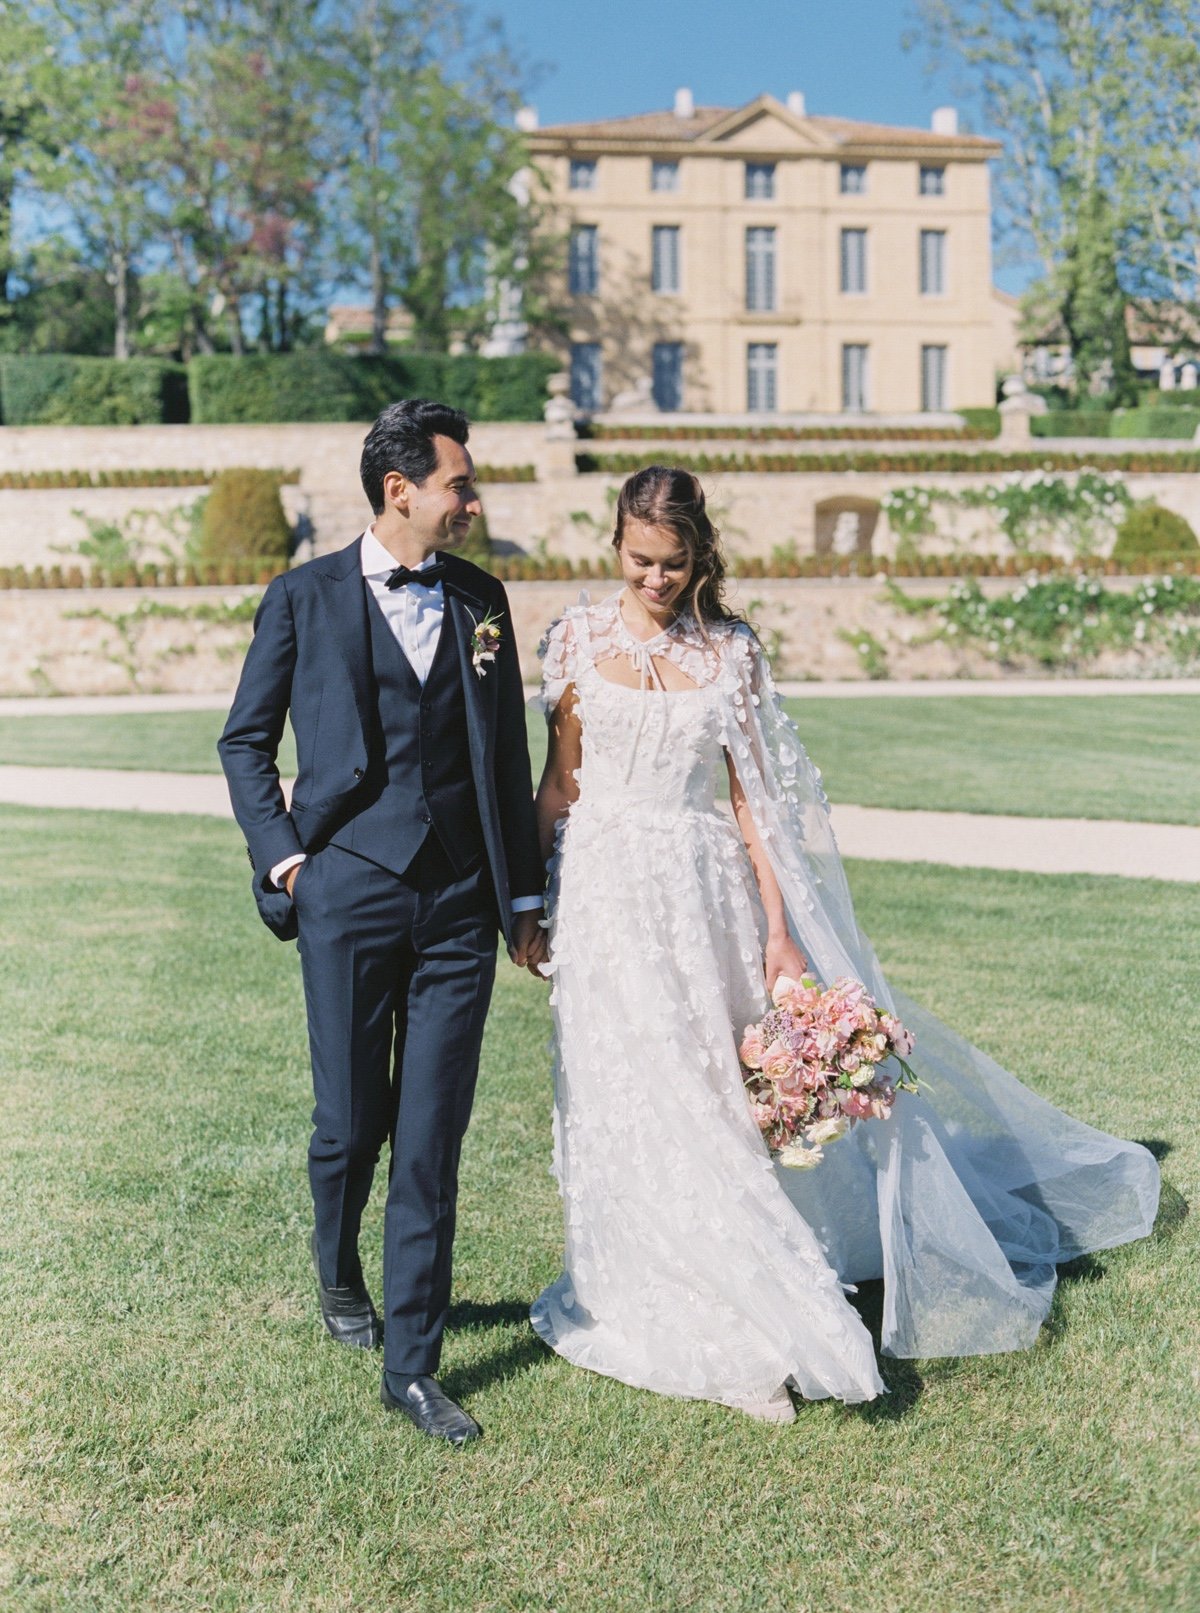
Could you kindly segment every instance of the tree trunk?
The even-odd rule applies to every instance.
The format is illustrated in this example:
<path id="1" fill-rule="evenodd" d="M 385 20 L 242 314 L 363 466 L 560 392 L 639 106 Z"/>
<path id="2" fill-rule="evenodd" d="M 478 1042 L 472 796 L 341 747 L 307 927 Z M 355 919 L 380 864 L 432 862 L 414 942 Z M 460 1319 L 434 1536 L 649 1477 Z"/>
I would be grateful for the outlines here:
<path id="1" fill-rule="evenodd" d="M 241 319 L 240 299 L 235 295 L 231 293 L 228 298 L 227 311 L 230 336 L 231 351 L 236 356 L 244 356 L 245 351 Z"/>
<path id="2" fill-rule="evenodd" d="M 12 263 L 12 212 L 13 186 L 11 176 L 5 172 L 0 178 L 0 304 L 7 304 L 10 299 L 10 278 Z"/>
<path id="3" fill-rule="evenodd" d="M 278 349 L 281 353 L 291 351 L 292 343 L 287 281 L 281 276 L 277 283 L 276 292 L 276 314 Z"/>
<path id="4" fill-rule="evenodd" d="M 378 23 L 376 6 L 371 5 L 368 10 L 367 22 L 371 63 L 366 133 L 368 166 L 373 179 L 379 173 L 382 149 L 381 100 L 377 84 L 377 76 L 380 70 L 381 47 L 377 32 Z M 371 333 L 367 351 L 372 355 L 381 356 L 386 353 L 388 313 L 386 272 L 380 230 L 371 228 L 369 266 L 372 306 Z"/>
<path id="5" fill-rule="evenodd" d="M 114 357 L 119 360 L 129 359 L 130 354 L 129 332 L 128 281 L 129 262 L 127 254 L 119 248 L 113 255 L 113 273 L 115 324 Z"/>
<path id="6" fill-rule="evenodd" d="M 378 236 L 372 233 L 370 249 L 370 267 L 372 298 L 372 314 L 371 335 L 367 351 L 373 355 L 382 355 L 386 352 L 388 312 L 386 279 Z"/>

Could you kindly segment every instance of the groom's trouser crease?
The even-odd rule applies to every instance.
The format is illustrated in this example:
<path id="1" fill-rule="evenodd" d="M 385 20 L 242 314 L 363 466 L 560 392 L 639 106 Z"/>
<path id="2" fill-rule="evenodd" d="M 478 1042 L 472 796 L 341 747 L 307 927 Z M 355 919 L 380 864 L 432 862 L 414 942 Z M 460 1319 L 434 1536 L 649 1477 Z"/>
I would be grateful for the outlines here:
<path id="1" fill-rule="evenodd" d="M 339 1284 L 358 1278 L 357 1238 L 380 1149 L 392 1139 L 384 1239 L 385 1366 L 409 1374 L 435 1371 L 449 1302 L 459 1155 L 471 1108 L 496 956 L 496 915 L 485 864 L 458 880 L 427 864 L 406 880 L 330 845 L 303 867 L 295 886 L 312 1059 L 315 1105 L 309 1167 L 324 1280 Z"/>

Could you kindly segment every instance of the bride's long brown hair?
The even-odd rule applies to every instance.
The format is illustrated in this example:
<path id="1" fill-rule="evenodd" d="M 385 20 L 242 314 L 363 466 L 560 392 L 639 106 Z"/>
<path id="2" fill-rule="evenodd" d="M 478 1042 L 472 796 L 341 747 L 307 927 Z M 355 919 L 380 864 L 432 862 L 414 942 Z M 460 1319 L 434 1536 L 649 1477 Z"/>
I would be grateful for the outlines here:
<path id="1" fill-rule="evenodd" d="M 726 567 L 718 532 L 706 510 L 705 496 L 699 480 L 687 470 L 651 464 L 627 478 L 618 496 L 613 547 L 619 551 L 628 519 L 668 530 L 686 547 L 693 564 L 689 598 L 690 608 L 702 630 L 710 622 L 741 622 L 745 619 L 724 601 Z"/>

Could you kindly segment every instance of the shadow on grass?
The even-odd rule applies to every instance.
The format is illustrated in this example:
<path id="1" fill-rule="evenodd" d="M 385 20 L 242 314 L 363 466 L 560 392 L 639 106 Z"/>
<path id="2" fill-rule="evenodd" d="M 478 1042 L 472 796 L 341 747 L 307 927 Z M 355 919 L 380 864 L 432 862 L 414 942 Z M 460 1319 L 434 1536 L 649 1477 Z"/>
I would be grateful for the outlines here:
<path id="1" fill-rule="evenodd" d="M 1158 1212 L 1151 1235 L 1156 1242 L 1163 1242 L 1173 1238 L 1190 1213 L 1190 1206 L 1182 1194 L 1168 1181 L 1162 1179 Z M 1172 1145 L 1161 1139 L 1137 1139 L 1160 1164 L 1172 1151 Z"/>
<path id="2" fill-rule="evenodd" d="M 895 1422 L 912 1411 L 924 1388 L 924 1382 L 913 1361 L 881 1355 L 881 1346 L 884 1288 L 882 1280 L 859 1283 L 857 1294 L 848 1296 L 871 1334 L 881 1374 L 889 1392 L 872 1402 L 866 1402 L 853 1408 L 854 1412 L 873 1422 Z"/>
<path id="3" fill-rule="evenodd" d="M 451 1307 L 447 1320 L 448 1329 L 463 1332 L 483 1332 L 495 1329 L 522 1329 L 515 1337 L 510 1330 L 497 1344 L 497 1348 L 480 1361 L 454 1370 L 443 1380 L 446 1392 L 456 1399 L 478 1393 L 493 1383 L 521 1375 L 536 1365 L 546 1363 L 550 1354 L 530 1326 L 528 1305 L 517 1301 L 503 1301 L 490 1304 L 461 1303 Z"/>

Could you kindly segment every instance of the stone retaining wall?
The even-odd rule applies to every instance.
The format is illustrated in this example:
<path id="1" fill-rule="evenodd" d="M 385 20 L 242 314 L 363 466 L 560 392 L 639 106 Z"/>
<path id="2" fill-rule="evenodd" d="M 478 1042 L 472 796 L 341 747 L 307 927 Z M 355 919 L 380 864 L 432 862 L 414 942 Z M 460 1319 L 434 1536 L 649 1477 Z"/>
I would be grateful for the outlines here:
<path id="1" fill-rule="evenodd" d="M 254 426 L 0 427 L 0 471 L 151 469 L 203 469 L 255 466 L 300 471 L 300 484 L 283 488 L 285 509 L 304 537 L 302 555 L 325 552 L 351 540 L 370 518 L 356 472 L 365 427 L 359 424 L 299 424 Z M 491 535 L 502 543 L 584 559 L 607 549 L 619 476 L 575 474 L 574 455 L 579 443 L 551 441 L 538 423 L 483 423 L 472 427 L 471 445 L 478 462 L 498 466 L 535 465 L 536 483 L 490 483 L 482 489 Z M 979 487 L 997 479 L 994 475 L 823 473 L 707 473 L 701 478 L 730 554 L 767 557 L 777 546 L 811 554 L 816 547 L 818 507 L 849 498 L 874 506 L 894 487 L 909 485 Z M 181 510 L 203 492 L 195 487 L 0 491 L 0 566 L 54 564 L 87 535 L 78 511 L 118 522 L 135 510 Z M 1128 474 L 1127 481 L 1136 499 L 1154 498 L 1200 529 L 1200 475 Z M 718 452 L 720 444 L 628 444 L 650 463 L 700 448 Z M 874 551 L 888 555 L 895 545 L 882 518 L 874 531 Z M 1002 553 L 1003 543 L 982 533 L 980 546 Z M 1164 445 L 1119 443 L 1121 449 Z M 605 452 L 623 446 L 605 441 Z"/>
<path id="2" fill-rule="evenodd" d="M 252 632 L 248 612 L 262 589 L 197 588 L 187 589 L 20 591 L 0 592 L 0 696 L 109 694 L 132 692 L 224 693 L 232 690 Z M 779 677 L 860 680 L 866 676 L 860 652 L 841 635 L 865 631 L 883 648 L 888 675 L 898 678 L 998 677 L 1003 675 L 978 652 L 940 642 L 920 643 L 924 625 L 894 607 L 877 581 L 850 579 L 816 581 L 743 579 L 733 590 L 732 601 L 752 619 L 773 655 Z M 549 622 L 581 595 L 578 582 L 509 583 L 508 591 L 525 681 L 538 681 L 537 646 Z M 912 580 L 901 584 L 909 594 L 941 598 L 951 584 L 944 580 Z M 1102 673 L 1138 675 L 1136 658 L 1089 669 Z M 587 585 L 593 599 L 605 598 L 618 585 L 604 581 Z M 1004 593 L 1014 585 L 1001 579 L 983 582 L 985 592 Z M 1137 587 L 1133 579 L 1108 579 L 1109 588 Z"/>

